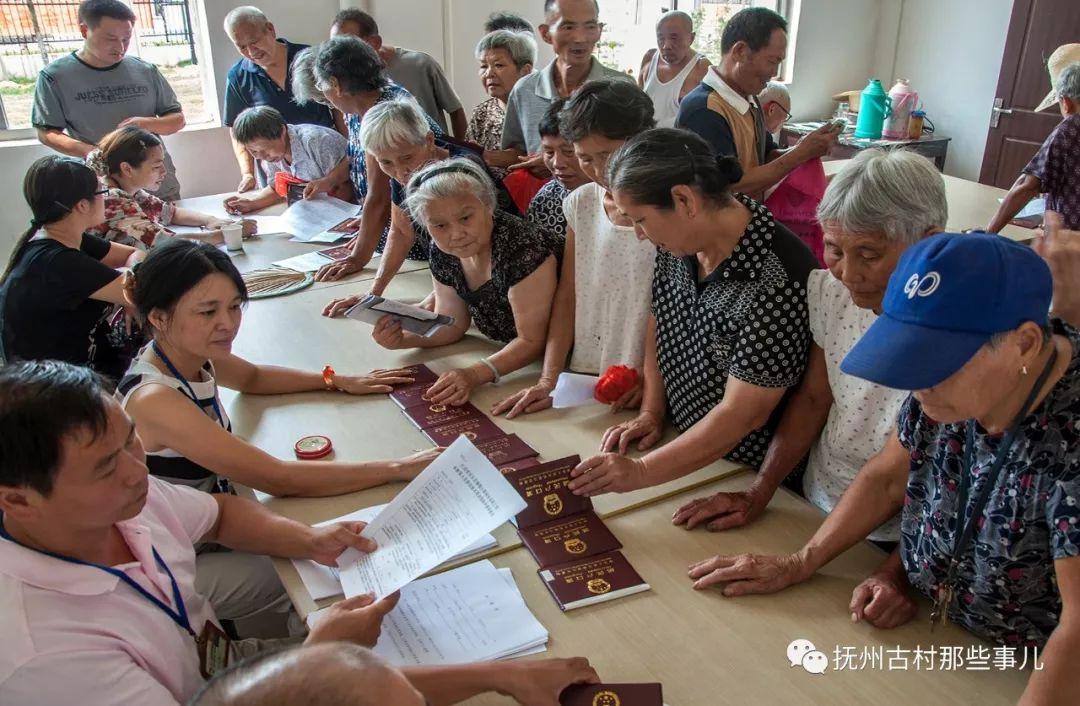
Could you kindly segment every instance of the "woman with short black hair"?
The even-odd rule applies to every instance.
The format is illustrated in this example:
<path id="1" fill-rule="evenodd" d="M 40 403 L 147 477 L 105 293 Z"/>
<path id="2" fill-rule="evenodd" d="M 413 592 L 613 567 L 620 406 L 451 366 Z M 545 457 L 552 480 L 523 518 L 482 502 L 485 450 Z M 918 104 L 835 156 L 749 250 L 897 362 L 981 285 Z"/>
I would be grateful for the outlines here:
<path id="1" fill-rule="evenodd" d="M 626 491 L 670 481 L 722 458 L 756 467 L 761 464 L 772 433 L 775 412 L 788 389 L 798 384 L 805 367 L 810 341 L 805 286 L 816 261 L 805 245 L 758 203 L 730 189 L 741 177 L 741 168 L 735 158 L 714 156 L 707 143 L 694 133 L 662 127 L 638 135 L 612 156 L 607 171 L 615 205 L 633 223 L 634 235 L 657 246 L 641 412 L 636 418 L 607 429 L 601 447 L 607 453 L 587 459 L 574 472 L 573 491 L 585 495 Z M 634 440 L 640 450 L 648 450 L 660 439 L 668 415 L 682 435 L 670 443 L 635 460 L 624 455 Z"/>
<path id="2" fill-rule="evenodd" d="M 6 362 L 21 359 L 55 359 L 88 366 L 114 379 L 121 375 L 129 362 L 117 340 L 126 323 L 120 313 L 124 301 L 120 268 L 128 267 L 141 260 L 144 254 L 129 246 L 110 242 L 86 232 L 105 220 L 105 192 L 93 171 L 78 159 L 53 155 L 35 161 L 24 176 L 23 193 L 33 216 L 29 228 L 18 241 L 0 283 L 0 355 Z"/>

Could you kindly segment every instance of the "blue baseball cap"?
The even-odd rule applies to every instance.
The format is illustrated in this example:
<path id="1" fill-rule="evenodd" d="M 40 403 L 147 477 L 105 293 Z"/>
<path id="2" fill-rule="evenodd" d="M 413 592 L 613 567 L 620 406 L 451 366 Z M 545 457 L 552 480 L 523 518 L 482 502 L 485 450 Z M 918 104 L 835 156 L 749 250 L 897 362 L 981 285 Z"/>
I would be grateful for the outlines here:
<path id="1" fill-rule="evenodd" d="M 1040 256 L 1026 246 L 999 235 L 943 233 L 929 237 L 908 248 L 900 258 L 884 295 L 882 313 L 841 362 L 842 372 L 897 390 L 922 390 L 938 385 L 960 369 L 994 334 L 1015 329 L 1027 320 L 1045 326 L 1052 297 L 1052 275 Z"/>

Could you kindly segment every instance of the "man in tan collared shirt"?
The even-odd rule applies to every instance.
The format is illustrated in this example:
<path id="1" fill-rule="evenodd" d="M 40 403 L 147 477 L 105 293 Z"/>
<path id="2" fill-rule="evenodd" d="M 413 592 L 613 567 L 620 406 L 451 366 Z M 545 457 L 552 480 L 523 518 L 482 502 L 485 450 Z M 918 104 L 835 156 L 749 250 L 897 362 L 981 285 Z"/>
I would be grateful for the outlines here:
<path id="1" fill-rule="evenodd" d="M 737 156 L 743 170 L 743 179 L 732 188 L 759 200 L 764 190 L 776 184 L 800 164 L 828 153 L 840 131 L 828 124 L 804 137 L 792 148 L 780 150 L 765 129 L 760 105 L 755 97 L 777 73 L 787 51 L 787 22 L 778 14 L 765 8 L 747 8 L 735 14 L 725 28 L 721 39 L 722 59 L 720 65 L 711 67 L 700 85 L 682 100 L 675 126 L 693 131 L 708 141 L 717 155 Z"/>

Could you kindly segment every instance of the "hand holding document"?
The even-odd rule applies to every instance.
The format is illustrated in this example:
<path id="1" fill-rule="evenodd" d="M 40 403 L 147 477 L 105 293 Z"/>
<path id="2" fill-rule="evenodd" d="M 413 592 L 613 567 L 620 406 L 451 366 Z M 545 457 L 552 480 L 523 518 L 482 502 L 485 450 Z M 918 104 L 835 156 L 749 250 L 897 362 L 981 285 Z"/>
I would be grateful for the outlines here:
<path id="1" fill-rule="evenodd" d="M 342 595 L 342 588 L 337 567 L 329 567 L 311 560 L 293 559 L 292 562 L 312 598 L 318 600 L 332 596 Z M 323 527 L 333 524 L 347 522 L 361 522 L 370 523 L 386 506 L 386 504 L 364 508 L 337 518 L 316 524 L 315 527 Z M 495 538 L 490 534 L 485 534 L 482 538 L 451 558 L 451 560 L 457 560 L 484 551 L 497 545 Z"/>
<path id="2" fill-rule="evenodd" d="M 438 314 L 423 308 L 388 299 L 372 294 L 368 295 L 344 313 L 346 317 L 373 325 L 385 316 L 391 316 L 400 322 L 403 330 L 420 336 L 427 337 L 433 334 L 440 328 L 454 324 L 454 317 Z"/>
<path id="3" fill-rule="evenodd" d="M 372 592 L 377 600 L 390 594 L 464 550 L 526 507 L 526 503 L 495 467 L 466 437 L 460 437 L 412 481 L 365 528 L 362 535 L 375 541 L 379 548 L 369 555 L 349 548 L 337 559 L 341 581 L 346 597 Z"/>
<path id="4" fill-rule="evenodd" d="M 383 620 L 381 634 L 373 651 L 397 666 L 451 664 L 513 658 L 545 651 L 549 633 L 527 607 L 517 587 L 510 569 L 497 569 L 490 561 L 481 561 L 415 581 L 402 589 L 399 604 Z M 316 611 L 308 616 L 309 627 L 317 623 L 324 611 Z"/>

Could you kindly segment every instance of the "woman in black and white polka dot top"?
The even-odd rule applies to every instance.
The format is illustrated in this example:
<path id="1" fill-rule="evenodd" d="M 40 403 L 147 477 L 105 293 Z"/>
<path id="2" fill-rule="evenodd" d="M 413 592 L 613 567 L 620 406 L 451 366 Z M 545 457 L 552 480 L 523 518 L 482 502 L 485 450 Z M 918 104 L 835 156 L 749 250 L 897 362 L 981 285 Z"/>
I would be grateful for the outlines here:
<path id="1" fill-rule="evenodd" d="M 608 176 L 616 206 L 632 220 L 637 239 L 647 239 L 658 247 L 653 283 L 652 311 L 646 336 L 644 397 L 637 418 L 607 429 L 602 441 L 603 453 L 580 463 L 571 486 L 575 493 L 588 495 L 628 491 L 681 477 L 721 458 L 758 467 L 769 445 L 775 414 L 788 389 L 798 384 L 805 368 L 810 342 L 805 286 L 816 261 L 808 248 L 761 205 L 729 188 L 742 177 L 737 160 L 715 157 L 704 139 L 686 131 L 659 127 L 636 136 L 610 158 Z M 682 436 L 636 460 L 623 456 L 633 441 L 643 451 L 657 444 L 668 416 Z"/>

